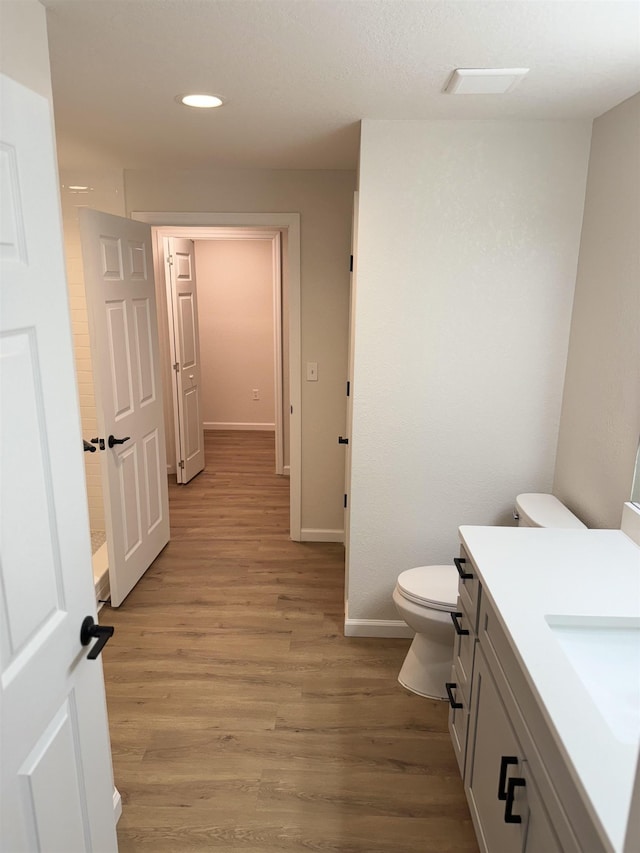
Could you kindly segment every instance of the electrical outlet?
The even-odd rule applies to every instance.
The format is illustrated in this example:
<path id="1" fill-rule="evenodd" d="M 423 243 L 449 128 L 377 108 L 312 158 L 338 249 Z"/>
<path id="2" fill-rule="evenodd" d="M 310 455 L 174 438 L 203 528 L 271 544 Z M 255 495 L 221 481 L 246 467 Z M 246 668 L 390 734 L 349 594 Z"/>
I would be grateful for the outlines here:
<path id="1" fill-rule="evenodd" d="M 252 400 L 255 401 L 259 401 L 260 399 L 259 389 L 254 388 L 252 391 Z"/>

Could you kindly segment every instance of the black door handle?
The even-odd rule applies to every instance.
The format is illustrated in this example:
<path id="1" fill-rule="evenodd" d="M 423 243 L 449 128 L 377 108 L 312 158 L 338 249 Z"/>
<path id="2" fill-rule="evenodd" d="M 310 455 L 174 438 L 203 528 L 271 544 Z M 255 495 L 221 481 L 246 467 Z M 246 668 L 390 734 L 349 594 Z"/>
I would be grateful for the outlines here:
<path id="1" fill-rule="evenodd" d="M 93 638 L 99 641 L 90 649 L 87 659 L 93 660 L 97 658 L 108 641 L 114 633 L 114 627 L 110 626 L 103 626 L 96 623 L 92 616 L 87 616 L 83 621 L 81 628 L 80 637 L 81 644 L 84 646 L 88 645 Z"/>
<path id="2" fill-rule="evenodd" d="M 348 438 L 344 438 L 341 436 L 339 436 L 338 439 L 338 443 L 341 444 L 347 445 L 349 444 L 349 440 Z"/>
<path id="3" fill-rule="evenodd" d="M 93 453 L 96 452 L 97 448 L 92 444 L 83 439 L 83 448 L 84 452 L 89 452 Z"/>
<path id="4" fill-rule="evenodd" d="M 99 437 L 95 437 L 90 440 L 90 443 L 94 445 L 98 445 L 100 450 L 104 450 L 105 448 L 105 443 L 104 439 Z"/>
<path id="5" fill-rule="evenodd" d="M 109 448 L 113 448 L 115 445 L 119 445 L 123 444 L 131 438 L 129 436 L 119 439 L 114 437 L 113 435 L 109 435 L 108 440 L 108 444 Z"/>

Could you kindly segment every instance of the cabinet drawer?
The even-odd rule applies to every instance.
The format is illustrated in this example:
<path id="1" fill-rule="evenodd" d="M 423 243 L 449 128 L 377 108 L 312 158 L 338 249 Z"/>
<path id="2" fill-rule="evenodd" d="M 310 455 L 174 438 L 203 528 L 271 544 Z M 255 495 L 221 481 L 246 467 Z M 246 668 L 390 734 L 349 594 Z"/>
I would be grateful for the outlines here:
<path id="1" fill-rule="evenodd" d="M 477 572 L 473 563 L 463 547 L 461 547 L 460 553 L 460 557 L 454 560 L 459 576 L 458 589 L 458 596 L 472 621 L 474 632 L 477 632 L 479 604 L 481 587 L 478 578 Z"/>
<path id="2" fill-rule="evenodd" d="M 474 621 L 468 612 L 462 600 L 458 598 L 456 611 L 452 614 L 455 618 L 455 623 L 461 631 L 468 631 L 468 633 L 456 633 L 454 640 L 454 649 L 453 662 L 458 671 L 462 688 L 468 701 L 469 699 L 476 641 L 476 635 Z"/>
<path id="3" fill-rule="evenodd" d="M 452 668 L 450 681 L 448 685 L 450 696 L 449 702 L 450 706 L 449 711 L 448 726 L 455 754 L 460 770 L 461 776 L 464 777 L 468 724 L 469 716 L 468 697 L 462 689 L 462 679 L 454 663 Z"/>

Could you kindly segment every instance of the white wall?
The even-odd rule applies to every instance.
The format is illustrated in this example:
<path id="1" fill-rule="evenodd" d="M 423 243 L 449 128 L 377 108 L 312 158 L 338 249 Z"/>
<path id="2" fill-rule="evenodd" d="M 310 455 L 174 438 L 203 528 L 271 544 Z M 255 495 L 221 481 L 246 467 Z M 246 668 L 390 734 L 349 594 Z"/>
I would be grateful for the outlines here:
<path id="1" fill-rule="evenodd" d="M 619 528 L 623 502 L 630 499 L 640 428 L 640 93 L 594 121 L 581 244 L 554 485 L 554 492 L 591 527 Z"/>
<path id="2" fill-rule="evenodd" d="M 351 215 L 355 176 L 352 171 L 254 170 L 223 169 L 196 171 L 125 171 L 125 186 L 128 211 L 240 212 L 298 212 L 301 216 L 301 313 L 302 407 L 302 528 L 335 531 L 343 527 L 344 449 L 336 443 L 345 428 L 345 403 Z M 319 382 L 304 382 L 305 361 L 317 361 L 319 366 Z"/>
<path id="3" fill-rule="evenodd" d="M 362 125 L 355 346 L 348 618 L 355 619 L 398 619 L 390 597 L 399 571 L 422 564 L 449 563 L 458 550 L 457 528 L 461 524 L 509 524 L 514 496 L 523 491 L 549 491 L 552 482 L 589 151 L 589 122 L 447 121 L 365 121 Z"/>
<path id="4" fill-rule="evenodd" d="M 262 239 L 195 240 L 195 249 L 201 362 L 202 412 L 205 428 L 254 428 L 258 425 L 274 430 L 275 424 L 273 274 L 272 241 Z M 260 399 L 256 401 L 252 397 L 253 388 L 258 390 Z"/>
<path id="5" fill-rule="evenodd" d="M 48 42 L 44 7 L 35 0 L 2 0 L 0 7 L 0 68 L 2 72 L 21 84 L 46 97 L 51 104 L 52 97 Z"/>

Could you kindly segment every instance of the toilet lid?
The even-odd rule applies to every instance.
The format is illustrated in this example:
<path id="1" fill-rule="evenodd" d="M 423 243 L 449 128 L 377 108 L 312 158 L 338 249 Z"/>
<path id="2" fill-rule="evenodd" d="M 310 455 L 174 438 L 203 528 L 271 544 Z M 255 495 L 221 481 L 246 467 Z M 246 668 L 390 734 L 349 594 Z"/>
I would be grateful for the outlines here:
<path id="1" fill-rule="evenodd" d="M 419 604 L 424 604 L 434 609 L 450 611 L 454 610 L 457 601 L 458 587 L 458 573 L 453 565 L 420 566 L 400 573 L 397 582 L 398 590 L 405 598 Z"/>

